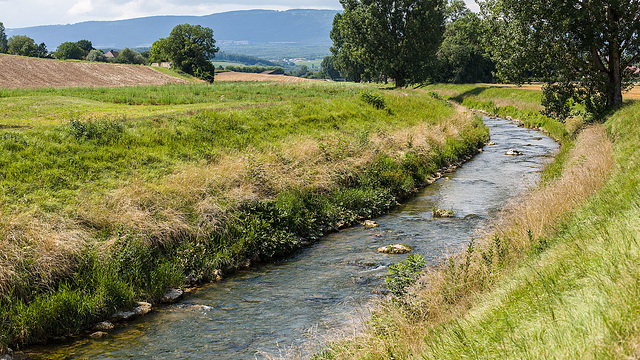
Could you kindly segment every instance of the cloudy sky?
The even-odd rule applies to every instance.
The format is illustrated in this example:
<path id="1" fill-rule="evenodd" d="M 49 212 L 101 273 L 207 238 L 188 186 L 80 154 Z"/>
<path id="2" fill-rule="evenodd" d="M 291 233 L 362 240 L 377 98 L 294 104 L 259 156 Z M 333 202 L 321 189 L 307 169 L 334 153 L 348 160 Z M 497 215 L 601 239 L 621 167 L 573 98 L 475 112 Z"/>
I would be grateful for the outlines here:
<path id="1" fill-rule="evenodd" d="M 68 24 L 91 20 L 116 20 L 156 15 L 207 15 L 213 13 L 235 10 L 260 9 L 270 9 L 279 10 L 308 8 L 317 9 L 342 9 L 338 0 L 211 0 L 207 1 L 203 0 L 0 0 L 0 22 L 3 22 L 6 28 L 16 28 L 40 25 L 61 24 Z M 472 10 L 477 10 L 477 6 L 473 0 L 464 0 Z"/>

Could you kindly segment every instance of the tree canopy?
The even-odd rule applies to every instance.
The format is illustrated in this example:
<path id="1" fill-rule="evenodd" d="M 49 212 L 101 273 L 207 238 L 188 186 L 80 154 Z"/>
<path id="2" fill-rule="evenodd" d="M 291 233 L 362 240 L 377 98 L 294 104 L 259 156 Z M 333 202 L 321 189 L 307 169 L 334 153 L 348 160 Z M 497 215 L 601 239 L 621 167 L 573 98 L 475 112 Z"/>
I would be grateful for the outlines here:
<path id="1" fill-rule="evenodd" d="M 83 59 L 85 55 L 85 51 L 75 42 L 64 42 L 58 46 L 54 54 L 56 58 L 61 60 L 74 59 L 79 60 Z"/>
<path id="2" fill-rule="evenodd" d="M 0 53 L 6 53 L 8 50 L 8 43 L 7 36 L 5 30 L 5 28 L 2 22 L 0 22 Z"/>
<path id="3" fill-rule="evenodd" d="M 169 37 L 160 39 L 153 44 L 151 52 L 150 60 L 155 62 L 162 61 L 172 61 L 173 67 L 202 79 L 213 83 L 215 68 L 211 62 L 219 48 L 215 46 L 216 41 L 213 37 L 213 30 L 207 27 L 203 27 L 199 25 L 182 24 L 176 26 L 170 33 Z"/>
<path id="4" fill-rule="evenodd" d="M 99 49 L 94 49 L 89 52 L 89 53 L 86 58 L 87 61 L 98 62 L 106 62 L 107 60 L 103 50 Z"/>
<path id="5" fill-rule="evenodd" d="M 390 78 L 394 80 L 397 87 L 423 82 L 429 78 L 434 67 L 437 50 L 441 43 L 444 30 L 444 22 L 445 0 L 340 0 L 345 12 L 336 15 L 331 36 L 333 43 L 332 51 L 336 67 L 354 81 L 359 81 L 362 76 L 384 80 Z"/>
<path id="6" fill-rule="evenodd" d="M 7 46 L 7 51 L 9 54 L 16 55 L 31 57 L 38 57 L 38 46 L 33 39 L 27 36 L 21 35 L 14 35 L 8 39 Z"/>
<path id="7" fill-rule="evenodd" d="M 121 50 L 115 62 L 117 63 L 132 64 L 137 64 L 141 65 L 147 63 L 147 60 L 139 53 L 129 48 L 126 48 Z"/>
<path id="8" fill-rule="evenodd" d="M 502 80 L 520 84 L 529 81 L 536 80 L 545 82 L 543 102 L 549 114 L 562 118 L 567 116 L 572 102 L 582 102 L 588 111 L 596 114 L 607 108 L 622 104 L 622 92 L 628 87 L 631 74 L 628 67 L 638 60 L 640 45 L 640 1 L 598 0 L 593 1 L 575 0 L 483 0 L 480 4 L 487 21 L 489 37 L 487 43 L 497 67 L 497 74 Z"/>
<path id="9" fill-rule="evenodd" d="M 442 82 L 463 83 L 492 82 L 494 66 L 492 61 L 484 46 L 483 41 L 485 34 L 485 27 L 480 17 L 468 9 L 462 0 L 455 0 L 449 3 L 447 10 L 447 23 L 443 41 L 438 52 L 438 73 L 433 77 L 435 81 Z"/>

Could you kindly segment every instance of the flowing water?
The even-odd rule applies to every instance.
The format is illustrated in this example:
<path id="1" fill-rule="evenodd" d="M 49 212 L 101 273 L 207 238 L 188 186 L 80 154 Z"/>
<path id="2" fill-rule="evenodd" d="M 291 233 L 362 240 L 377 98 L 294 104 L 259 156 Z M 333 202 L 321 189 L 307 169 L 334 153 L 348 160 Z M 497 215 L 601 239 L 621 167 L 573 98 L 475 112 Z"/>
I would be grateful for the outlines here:
<path id="1" fill-rule="evenodd" d="M 378 247 L 398 243 L 408 244 L 432 264 L 460 249 L 510 200 L 535 183 L 543 166 L 554 154 L 558 146 L 553 140 L 534 131 L 518 127 L 513 123 L 505 120 L 484 118 L 495 146 L 490 146 L 456 171 L 421 191 L 417 196 L 389 214 L 375 219 L 381 227 L 368 229 L 358 226 L 328 235 L 312 246 L 281 262 L 262 266 L 256 270 L 241 272 L 219 283 L 206 286 L 179 303 L 158 309 L 153 313 L 112 332 L 102 340 L 85 339 L 66 344 L 33 349 L 28 354 L 35 359 L 67 358 L 108 359 L 260 359 L 297 354 L 305 355 L 319 348 L 325 339 L 354 330 L 367 316 L 365 305 L 385 292 L 384 279 L 388 272 L 387 265 L 405 259 L 407 255 L 387 255 L 375 253 Z M 433 219 L 430 210 L 434 206 L 455 211 L 455 219 Z M 505 152 L 512 148 L 522 151 L 523 156 L 506 156 Z"/>

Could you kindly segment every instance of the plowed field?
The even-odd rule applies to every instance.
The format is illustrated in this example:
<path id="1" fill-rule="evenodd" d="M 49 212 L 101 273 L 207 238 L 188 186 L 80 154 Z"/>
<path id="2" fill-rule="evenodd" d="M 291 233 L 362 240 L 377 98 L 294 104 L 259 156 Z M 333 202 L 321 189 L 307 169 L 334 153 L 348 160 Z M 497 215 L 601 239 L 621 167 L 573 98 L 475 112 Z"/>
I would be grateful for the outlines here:
<path id="1" fill-rule="evenodd" d="M 187 83 L 187 81 L 162 73 L 146 66 L 117 64 L 78 62 L 60 61 L 48 59 L 39 59 L 4 55 L 0 55 L 0 88 L 46 88 L 53 87 L 57 88 L 66 87 L 110 87 L 148 85 L 162 85 L 172 83 Z"/>
<path id="2" fill-rule="evenodd" d="M 309 79 L 290 76 L 282 75 L 275 75 L 259 74 L 251 73 L 229 72 L 223 72 L 215 74 L 215 81 L 263 81 L 286 82 L 294 83 L 303 82 L 317 82 L 322 80 Z"/>

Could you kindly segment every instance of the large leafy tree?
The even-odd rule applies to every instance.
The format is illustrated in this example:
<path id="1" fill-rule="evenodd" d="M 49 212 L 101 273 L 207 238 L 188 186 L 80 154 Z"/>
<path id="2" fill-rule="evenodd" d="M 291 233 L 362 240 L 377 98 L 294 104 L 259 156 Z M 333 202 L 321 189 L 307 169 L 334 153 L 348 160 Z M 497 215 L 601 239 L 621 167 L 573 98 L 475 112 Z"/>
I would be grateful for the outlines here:
<path id="1" fill-rule="evenodd" d="M 215 68 L 211 62 L 219 48 L 215 46 L 216 41 L 213 37 L 213 33 L 212 29 L 198 25 L 182 24 L 176 26 L 170 33 L 169 37 L 157 40 L 152 46 L 150 61 L 171 61 L 174 67 L 187 73 L 208 81 L 213 83 Z"/>
<path id="2" fill-rule="evenodd" d="M 503 80 L 519 83 L 534 80 L 546 81 L 543 101 L 549 113 L 561 118 L 566 117 L 571 103 L 576 101 L 584 103 L 588 111 L 596 114 L 605 109 L 622 104 L 622 92 L 628 87 L 631 74 L 628 67 L 638 60 L 640 45 L 640 0 L 483 0 L 481 6 L 491 29 L 486 33 L 491 35 L 487 43 L 490 48 L 497 67 L 497 73 Z"/>
<path id="3" fill-rule="evenodd" d="M 492 82 L 494 66 L 483 44 L 483 39 L 485 35 L 483 23 L 480 17 L 468 9 L 462 0 L 456 0 L 449 3 L 447 14 L 448 19 L 443 41 L 438 53 L 438 73 L 434 79 L 440 82 L 465 83 Z"/>
<path id="4" fill-rule="evenodd" d="M 7 36 L 5 30 L 5 28 L 2 22 L 0 22 L 0 53 L 6 53 L 8 50 L 8 43 Z"/>
<path id="5" fill-rule="evenodd" d="M 31 57 L 38 57 L 38 46 L 33 39 L 27 36 L 21 35 L 14 35 L 8 39 L 7 45 L 8 53 L 13 55 L 17 55 Z"/>
<path id="6" fill-rule="evenodd" d="M 331 35 L 334 42 L 333 52 L 339 69 L 345 69 L 352 73 L 365 74 L 373 77 L 390 78 L 394 80 L 397 87 L 402 87 L 408 84 L 422 82 L 428 79 L 435 63 L 436 52 L 442 40 L 444 25 L 445 0 L 340 0 L 345 11 L 334 19 L 334 30 Z"/>
<path id="7" fill-rule="evenodd" d="M 78 60 L 82 60 L 85 55 L 85 51 L 75 42 L 64 42 L 58 46 L 54 54 L 57 59 L 62 60 L 73 59 Z"/>
<path id="8" fill-rule="evenodd" d="M 126 49 L 121 50 L 118 57 L 115 62 L 117 63 L 130 64 L 136 64 L 141 65 L 147 63 L 146 59 L 139 53 L 129 48 L 124 48 Z"/>

